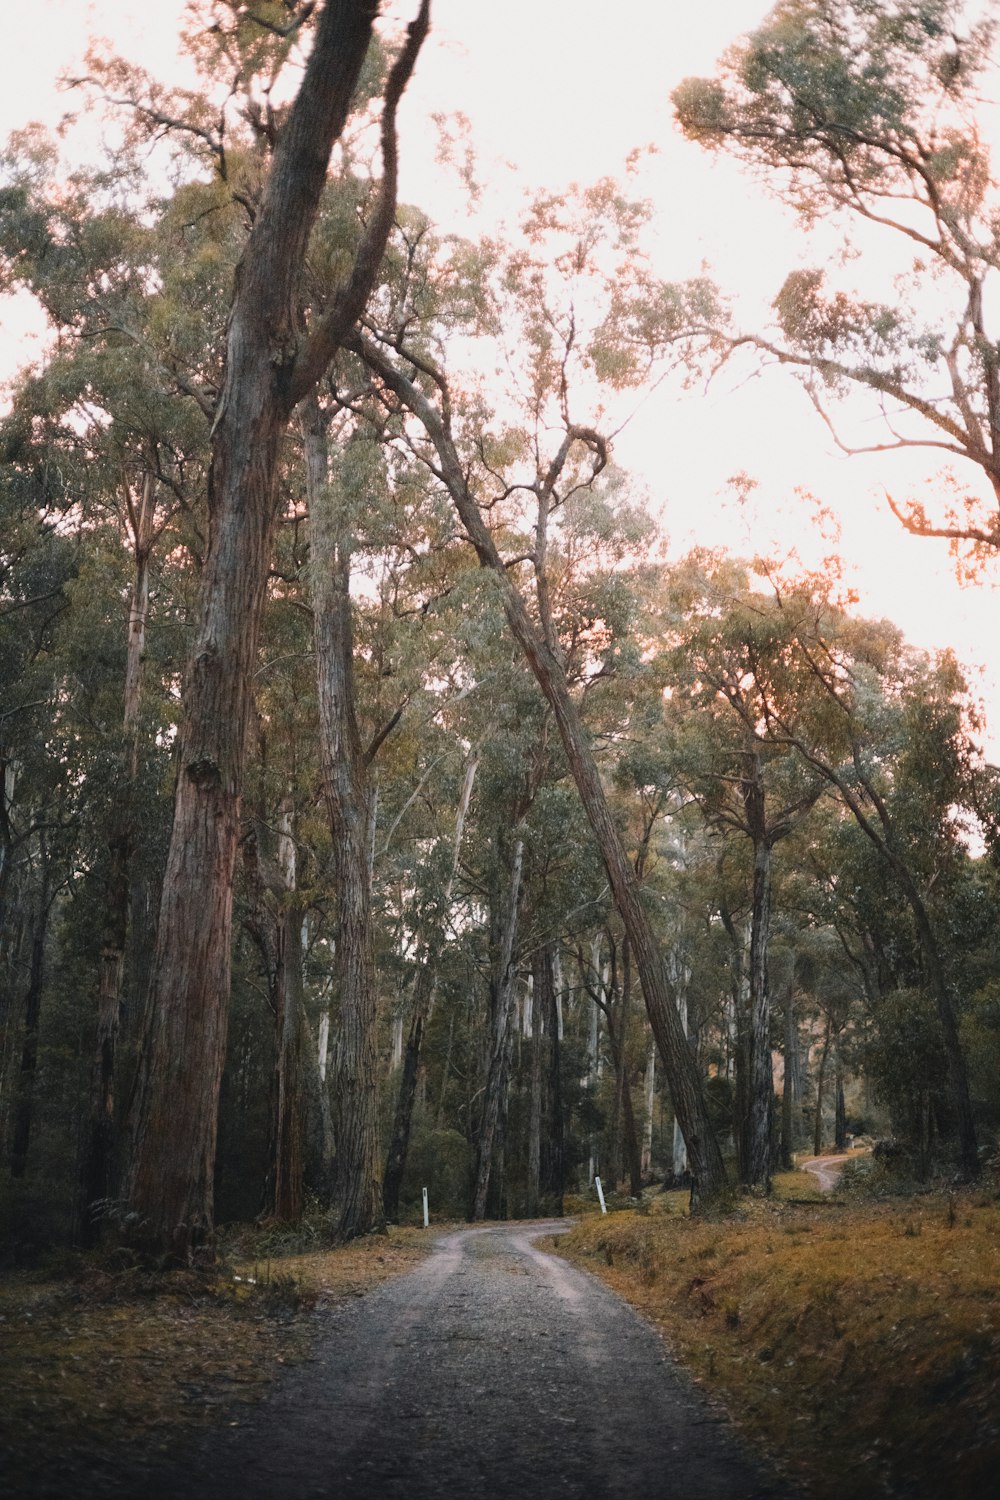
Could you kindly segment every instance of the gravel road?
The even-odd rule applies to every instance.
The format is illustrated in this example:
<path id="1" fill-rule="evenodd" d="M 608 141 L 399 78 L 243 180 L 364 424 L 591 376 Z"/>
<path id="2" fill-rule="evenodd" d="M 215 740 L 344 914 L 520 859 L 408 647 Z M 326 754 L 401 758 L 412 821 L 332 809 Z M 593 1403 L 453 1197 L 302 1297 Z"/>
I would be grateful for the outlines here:
<path id="1" fill-rule="evenodd" d="M 602 1284 L 544 1250 L 564 1225 L 557 1222 L 469 1229 L 447 1234 L 417 1269 L 332 1312 L 315 1360 L 298 1370 L 237 1429 L 204 1437 L 194 1460 L 165 1486 L 146 1484 L 142 1500 L 176 1495 L 184 1500 L 408 1500 L 551 1500 L 607 1500 L 624 1495 L 649 1500 L 788 1500 L 788 1492 L 766 1478 L 741 1451 L 723 1416 L 711 1407 L 670 1360 L 658 1335 Z"/>
<path id="2" fill-rule="evenodd" d="M 840 1155 L 815 1157 L 799 1162 L 799 1169 L 806 1171 L 815 1176 L 822 1191 L 831 1194 L 837 1187 L 844 1164 L 853 1158 L 850 1153 Z"/>

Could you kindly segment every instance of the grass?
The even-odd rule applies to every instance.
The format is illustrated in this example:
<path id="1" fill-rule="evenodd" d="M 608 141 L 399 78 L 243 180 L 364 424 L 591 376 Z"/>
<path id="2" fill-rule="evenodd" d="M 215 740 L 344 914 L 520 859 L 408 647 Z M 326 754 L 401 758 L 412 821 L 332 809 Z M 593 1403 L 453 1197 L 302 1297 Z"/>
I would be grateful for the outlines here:
<path id="1" fill-rule="evenodd" d="M 720 1395 L 747 1436 L 817 1500 L 905 1495 L 911 1500 L 992 1494 L 1000 1458 L 1000 1207 L 994 1192 L 928 1195 L 895 1202 L 845 1204 L 782 1202 L 811 1196 L 803 1173 L 778 1178 L 776 1200 L 747 1200 L 729 1217 L 689 1219 L 683 1194 L 659 1195 L 644 1214 L 587 1215 L 559 1244 L 559 1252 L 596 1272 L 655 1322 L 697 1379 Z"/>
<path id="2" fill-rule="evenodd" d="M 168 1452 L 185 1433 L 221 1421 L 238 1426 L 243 1408 L 262 1397 L 286 1365 L 308 1357 L 319 1326 L 309 1315 L 410 1269 L 426 1252 L 428 1242 L 417 1229 L 396 1230 L 330 1251 L 271 1257 L 269 1241 L 248 1237 L 227 1247 L 243 1256 L 221 1271 L 205 1274 L 178 1272 L 154 1276 L 132 1269 L 113 1271 L 83 1260 L 60 1267 L 59 1277 L 19 1274 L 0 1281 L 0 1472 L 28 1492 L 55 1465 L 61 1474 L 104 1472 Z"/>

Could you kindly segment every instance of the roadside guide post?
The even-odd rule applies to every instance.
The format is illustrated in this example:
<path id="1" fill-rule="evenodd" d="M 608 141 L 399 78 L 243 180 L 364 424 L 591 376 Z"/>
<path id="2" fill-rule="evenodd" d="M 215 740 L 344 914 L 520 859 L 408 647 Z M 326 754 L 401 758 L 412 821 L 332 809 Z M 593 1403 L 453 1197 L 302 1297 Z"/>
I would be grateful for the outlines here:
<path id="1" fill-rule="evenodd" d="M 429 1225 L 428 1198 L 428 1190 L 425 1186 L 422 1190 L 423 1218 L 423 1227 L 426 1229 Z"/>
<path id="2" fill-rule="evenodd" d="M 600 1204 L 602 1214 L 606 1214 L 607 1210 L 601 1180 L 599 1176 L 595 1176 L 594 1181 Z"/>

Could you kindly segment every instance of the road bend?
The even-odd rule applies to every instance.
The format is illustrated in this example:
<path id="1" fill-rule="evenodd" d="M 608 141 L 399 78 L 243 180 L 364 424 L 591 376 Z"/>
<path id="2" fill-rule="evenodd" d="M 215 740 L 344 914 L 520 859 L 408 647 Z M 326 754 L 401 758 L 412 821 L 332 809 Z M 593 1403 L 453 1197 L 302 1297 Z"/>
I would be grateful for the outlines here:
<path id="1" fill-rule="evenodd" d="M 723 1414 L 692 1386 L 655 1331 L 597 1279 L 566 1264 L 551 1249 L 564 1224 L 556 1222 L 468 1228 L 442 1236 L 419 1268 L 331 1311 L 315 1359 L 298 1369 L 237 1428 L 204 1436 L 193 1459 L 161 1486 L 151 1479 L 144 1496 L 245 1500 L 523 1500 L 628 1498 L 638 1500 L 789 1500 L 789 1492 L 764 1474 L 745 1453 Z"/>

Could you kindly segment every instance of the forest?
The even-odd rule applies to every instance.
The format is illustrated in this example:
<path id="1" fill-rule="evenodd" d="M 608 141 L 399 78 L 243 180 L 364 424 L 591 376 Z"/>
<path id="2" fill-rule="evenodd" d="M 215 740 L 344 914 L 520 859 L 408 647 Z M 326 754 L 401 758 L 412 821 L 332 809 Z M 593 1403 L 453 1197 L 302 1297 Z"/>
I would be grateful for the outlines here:
<path id="1" fill-rule="evenodd" d="M 792 369 L 835 435 L 843 403 L 864 402 L 877 451 L 905 448 L 952 472 L 928 502 L 892 496 L 900 527 L 952 546 L 969 577 L 990 575 L 1000 543 L 1000 356 L 984 290 L 1000 266 L 1000 217 L 977 110 L 996 42 L 991 22 L 948 0 L 787 0 L 706 79 L 690 79 L 673 95 L 678 126 L 706 150 L 743 160 L 802 220 L 878 226 L 894 257 L 895 292 L 881 302 L 852 299 L 817 270 L 790 270 L 766 327 L 746 333 L 709 277 L 662 282 L 643 249 L 652 207 L 609 178 L 529 201 L 510 234 L 463 239 L 398 197 L 399 109 L 431 19 L 426 0 L 404 33 L 379 32 L 371 3 L 208 0 L 192 8 L 187 45 L 202 86 L 177 88 L 112 55 L 92 55 L 77 87 L 116 143 L 97 163 L 68 165 L 62 138 L 32 126 L 9 139 L 0 166 L 1 285 L 36 297 L 53 333 L 45 360 L 17 378 L 0 425 L 0 1259 L 21 1266 L 62 1247 L 125 1244 L 160 1266 L 212 1259 L 218 1225 L 320 1223 L 331 1245 L 419 1216 L 424 1189 L 437 1219 L 536 1219 L 594 1195 L 639 1203 L 652 1185 L 685 1189 L 694 1214 L 771 1190 L 773 1175 L 831 1147 L 874 1146 L 853 1169 L 914 1184 L 974 1182 L 995 1170 L 1000 1098 L 1000 773 L 982 755 L 982 713 L 954 654 L 917 651 L 893 623 L 860 612 L 836 557 L 811 570 L 795 557 L 669 551 L 658 515 L 613 455 L 622 405 L 665 380 L 697 385 L 738 357 Z"/>

